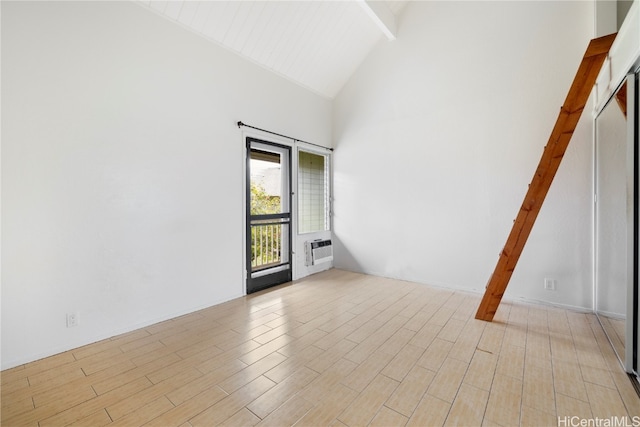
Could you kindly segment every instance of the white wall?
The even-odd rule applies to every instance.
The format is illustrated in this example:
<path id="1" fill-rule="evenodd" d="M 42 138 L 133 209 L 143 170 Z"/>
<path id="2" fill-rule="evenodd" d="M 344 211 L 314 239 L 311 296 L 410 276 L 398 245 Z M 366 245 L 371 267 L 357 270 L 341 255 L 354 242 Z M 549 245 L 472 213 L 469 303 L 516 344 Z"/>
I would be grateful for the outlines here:
<path id="1" fill-rule="evenodd" d="M 594 24 L 594 36 L 597 37 L 604 36 L 616 32 L 620 25 L 618 22 L 618 4 L 623 3 L 619 0 L 617 1 L 605 0 L 596 0 L 593 2 L 595 15 Z"/>
<path id="2" fill-rule="evenodd" d="M 242 245 L 244 144 L 235 122 L 240 121 L 325 145 L 331 144 L 331 103 L 262 69 L 130 2 L 2 2 L 2 369 L 243 295 L 244 286 Z M 79 327 L 65 327 L 66 313 L 79 312 Z"/>
<path id="3" fill-rule="evenodd" d="M 401 17 L 397 41 L 380 43 L 334 101 L 334 160 L 336 267 L 437 285 L 483 292 L 500 253 L 594 28 L 594 7 L 592 2 L 410 2 Z M 507 296 L 592 308 L 592 116 L 584 114 L 507 290 Z M 557 292 L 543 290 L 544 277 L 557 279 Z"/>

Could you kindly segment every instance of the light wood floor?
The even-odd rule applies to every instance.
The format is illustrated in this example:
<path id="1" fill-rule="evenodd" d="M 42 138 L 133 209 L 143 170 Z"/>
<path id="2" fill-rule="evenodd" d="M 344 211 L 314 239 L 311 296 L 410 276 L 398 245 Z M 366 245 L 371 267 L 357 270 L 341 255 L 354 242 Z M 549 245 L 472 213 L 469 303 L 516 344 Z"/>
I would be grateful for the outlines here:
<path id="1" fill-rule="evenodd" d="M 2 426 L 113 426 L 312 425 L 383 426 L 478 425 L 558 425 L 558 417 L 574 416 L 586 419 L 640 415 L 640 402 L 594 315 L 546 307 L 503 302 L 492 324 L 473 319 L 480 296 L 336 270 L 332 270 L 291 285 L 285 285 L 2 372 Z"/>
<path id="2" fill-rule="evenodd" d="M 621 358 L 624 357 L 625 351 L 625 327 L 626 321 L 623 319 L 610 317 L 600 314 L 600 322 L 614 349 Z"/>

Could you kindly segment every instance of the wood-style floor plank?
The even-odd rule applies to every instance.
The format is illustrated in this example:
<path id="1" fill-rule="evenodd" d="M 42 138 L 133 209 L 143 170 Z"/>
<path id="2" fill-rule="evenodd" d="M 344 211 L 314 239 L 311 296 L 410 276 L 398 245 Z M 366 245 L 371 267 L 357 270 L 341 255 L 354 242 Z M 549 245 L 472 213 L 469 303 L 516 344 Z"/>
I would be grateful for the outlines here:
<path id="1" fill-rule="evenodd" d="M 338 270 L 331 270 L 291 284 L 284 285 L 1 372 L 2 426 L 166 426 L 185 427 L 220 425 L 239 426 L 308 426 L 554 425 L 559 417 L 630 417 L 640 414 L 640 401 L 596 318 L 592 314 L 504 301 L 490 324 L 472 317 L 481 296 Z"/>

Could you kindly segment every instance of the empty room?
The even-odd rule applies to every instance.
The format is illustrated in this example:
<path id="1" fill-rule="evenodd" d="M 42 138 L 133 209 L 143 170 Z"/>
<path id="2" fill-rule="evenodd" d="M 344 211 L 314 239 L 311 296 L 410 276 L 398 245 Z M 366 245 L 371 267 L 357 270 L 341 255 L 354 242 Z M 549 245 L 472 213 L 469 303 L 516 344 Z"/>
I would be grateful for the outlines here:
<path id="1" fill-rule="evenodd" d="M 397 1 L 355 0 L 333 1 L 4 1 L 0 2 L 1 59 L 1 328 L 0 332 L 1 424 L 5 426 L 470 426 L 640 426 L 640 287 L 640 157 L 639 148 L 640 2 L 635 1 Z"/>

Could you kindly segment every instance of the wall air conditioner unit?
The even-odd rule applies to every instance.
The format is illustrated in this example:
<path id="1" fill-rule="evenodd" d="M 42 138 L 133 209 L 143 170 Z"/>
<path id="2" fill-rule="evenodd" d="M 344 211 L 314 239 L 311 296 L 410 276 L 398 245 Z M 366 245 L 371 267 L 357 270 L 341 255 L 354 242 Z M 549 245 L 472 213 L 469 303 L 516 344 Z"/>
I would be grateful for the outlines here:
<path id="1" fill-rule="evenodd" d="M 306 242 L 305 246 L 306 258 L 306 265 L 308 266 L 317 265 L 322 263 L 329 262 L 333 260 L 333 248 L 331 239 L 323 240 L 317 239 L 319 240 L 310 241 Z"/>

